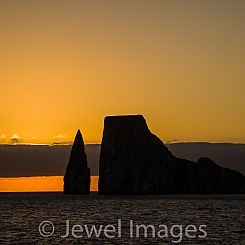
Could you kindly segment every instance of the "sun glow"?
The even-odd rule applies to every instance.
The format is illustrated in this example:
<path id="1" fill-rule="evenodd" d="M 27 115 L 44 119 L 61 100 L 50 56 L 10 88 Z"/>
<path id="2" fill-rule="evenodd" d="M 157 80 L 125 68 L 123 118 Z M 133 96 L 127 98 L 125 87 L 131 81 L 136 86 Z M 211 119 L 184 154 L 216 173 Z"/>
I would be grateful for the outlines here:
<path id="1" fill-rule="evenodd" d="M 77 129 L 81 129 L 85 143 L 100 143 L 103 129 L 103 120 L 106 115 L 131 114 L 143 114 L 153 132 L 166 142 L 173 139 L 181 141 L 245 142 L 244 126 L 245 122 L 244 103 L 245 105 L 244 41 L 245 17 L 244 13 L 245 1 L 201 1 L 118 1 L 69 1 L 65 0 L 53 1 L 21 1 L 17 0 L 7 1 L 1 0 L 0 5 L 0 28 L 1 32 L 0 45 L 0 120 L 0 143 L 22 143 L 26 142 L 51 144 L 55 142 L 63 143 L 72 141 Z"/>

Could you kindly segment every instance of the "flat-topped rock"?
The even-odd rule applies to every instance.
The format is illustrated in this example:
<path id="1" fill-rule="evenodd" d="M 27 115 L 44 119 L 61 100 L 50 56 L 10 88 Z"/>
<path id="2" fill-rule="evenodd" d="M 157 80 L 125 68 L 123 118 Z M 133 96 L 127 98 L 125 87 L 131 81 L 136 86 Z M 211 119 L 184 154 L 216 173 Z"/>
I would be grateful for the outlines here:
<path id="1" fill-rule="evenodd" d="M 222 168 L 217 164 L 206 158 L 201 158 L 197 163 L 187 160 L 175 157 L 171 153 L 159 138 L 150 132 L 143 115 L 127 115 L 125 116 L 109 116 L 105 118 L 99 165 L 99 194 L 192 194 L 245 193 L 245 177 L 241 174 L 232 170 Z M 216 179 L 220 177 L 218 185 Z"/>
<path id="2" fill-rule="evenodd" d="M 99 193 L 114 194 L 152 193 L 167 192 L 174 188 L 174 180 L 170 177 L 174 175 L 174 162 L 169 151 L 157 137 L 150 132 L 143 116 L 141 115 L 131 115 L 127 116 L 109 116 L 105 118 L 103 135 L 100 158 L 99 171 Z"/>

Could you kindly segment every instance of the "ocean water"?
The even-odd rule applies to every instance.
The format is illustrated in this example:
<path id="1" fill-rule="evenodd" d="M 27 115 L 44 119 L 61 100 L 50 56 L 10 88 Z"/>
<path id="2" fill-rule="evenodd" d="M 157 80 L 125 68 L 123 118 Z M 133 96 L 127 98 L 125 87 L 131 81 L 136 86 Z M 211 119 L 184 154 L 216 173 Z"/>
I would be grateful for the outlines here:
<path id="1" fill-rule="evenodd" d="M 245 244 L 245 195 L 215 196 L 166 196 L 162 195 L 142 196 L 102 196 L 95 193 L 84 196 L 63 195 L 62 193 L 0 193 L 0 244 L 223 244 Z"/>

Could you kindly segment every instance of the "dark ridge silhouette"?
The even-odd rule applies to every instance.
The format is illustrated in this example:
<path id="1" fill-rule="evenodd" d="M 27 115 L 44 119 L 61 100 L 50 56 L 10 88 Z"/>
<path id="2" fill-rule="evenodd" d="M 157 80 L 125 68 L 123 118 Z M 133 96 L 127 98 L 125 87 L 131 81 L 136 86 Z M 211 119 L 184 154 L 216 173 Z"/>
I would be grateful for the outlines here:
<path id="1" fill-rule="evenodd" d="M 57 145 L 53 146 L 45 145 L 0 145 L 0 177 L 19 177 L 42 176 L 59 176 L 63 175 L 67 165 L 71 151 L 72 145 Z M 178 157 L 190 160 L 196 162 L 202 156 L 206 156 L 226 168 L 230 168 L 240 172 L 245 176 L 245 144 L 219 143 L 201 143 L 196 142 L 192 143 L 183 143 L 165 144 L 172 154 Z M 91 175 L 99 175 L 99 170 L 100 144 L 85 144 L 85 150 L 90 169 Z"/>
<path id="2" fill-rule="evenodd" d="M 66 171 L 64 177 L 64 194 L 89 194 L 90 192 L 90 170 L 88 167 L 87 160 L 87 156 L 85 152 L 85 149 L 82 135 L 80 131 L 81 130 L 78 130 L 72 147 L 69 162 L 67 166 Z"/>
<path id="3" fill-rule="evenodd" d="M 236 171 L 221 167 L 208 158 L 202 158 L 195 162 L 175 157 L 167 148 L 158 137 L 151 133 L 147 126 L 145 119 L 142 115 L 129 115 L 127 116 L 109 116 L 105 118 L 103 136 L 101 148 L 99 168 L 99 193 L 102 194 L 230 194 L 245 193 L 245 176 Z"/>

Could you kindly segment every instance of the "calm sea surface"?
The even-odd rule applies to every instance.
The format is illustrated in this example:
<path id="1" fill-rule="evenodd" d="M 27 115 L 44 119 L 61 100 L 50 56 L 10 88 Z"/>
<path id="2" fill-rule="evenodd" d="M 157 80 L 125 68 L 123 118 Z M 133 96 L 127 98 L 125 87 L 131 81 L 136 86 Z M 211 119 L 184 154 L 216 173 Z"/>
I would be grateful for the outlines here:
<path id="1" fill-rule="evenodd" d="M 0 244 L 245 244 L 245 195 L 217 196 L 101 196 L 96 193 L 85 196 L 68 196 L 61 193 L 0 193 Z"/>

